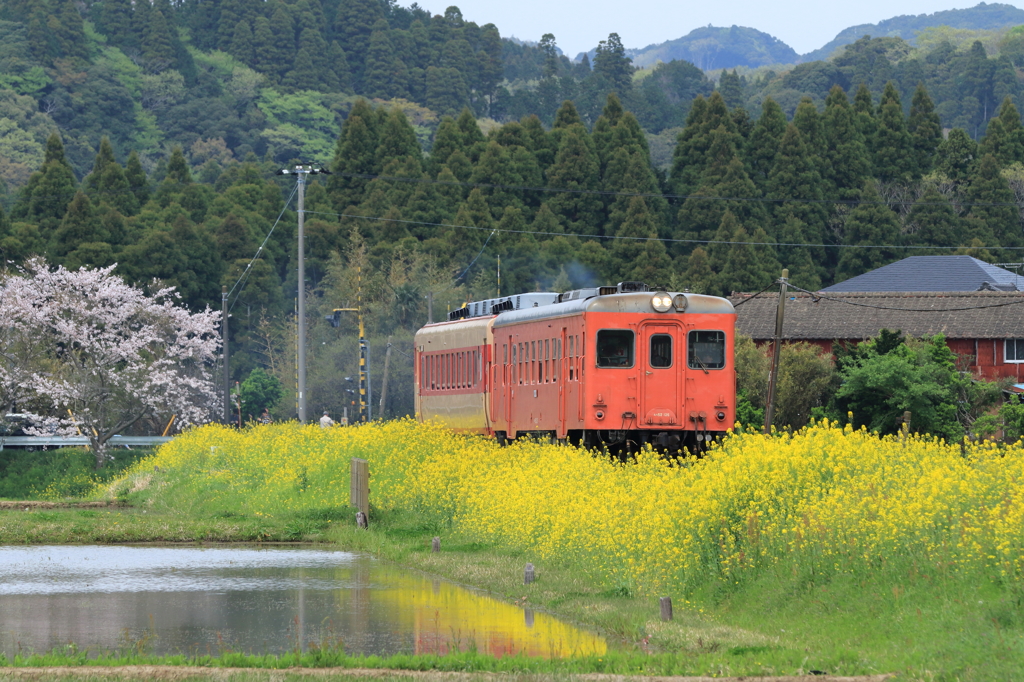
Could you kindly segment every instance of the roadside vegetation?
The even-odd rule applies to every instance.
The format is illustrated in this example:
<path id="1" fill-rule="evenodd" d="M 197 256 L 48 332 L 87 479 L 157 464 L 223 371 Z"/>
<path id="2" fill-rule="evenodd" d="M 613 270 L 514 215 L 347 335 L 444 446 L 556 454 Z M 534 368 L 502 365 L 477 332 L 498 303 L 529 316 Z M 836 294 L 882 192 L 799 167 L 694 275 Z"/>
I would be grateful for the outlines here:
<path id="1" fill-rule="evenodd" d="M 624 465 L 568 447 L 523 442 L 503 450 L 485 439 L 455 435 L 436 426 L 400 421 L 326 430 L 283 424 L 236 430 L 211 425 L 182 435 L 93 494 L 124 506 L 96 510 L 0 511 L 0 543 L 167 541 L 323 541 L 376 555 L 546 610 L 601 631 L 619 651 L 599 661 L 522 662 L 521 671 L 744 675 L 785 674 L 821 670 L 836 674 L 903 673 L 906 679 L 1011 679 L 1024 665 L 1024 592 L 1020 578 L 1024 553 L 1024 446 L 952 444 L 927 437 L 883 437 L 835 423 L 815 424 L 794 434 L 736 434 L 706 457 L 671 466 L 649 452 Z M 357 530 L 349 500 L 348 459 L 361 456 L 371 463 L 371 529 Z M 661 623 L 657 609 L 659 596 L 672 596 L 676 620 Z M 471 657 L 437 664 L 467 670 L 492 670 Z M 33 664 L 73 663 L 78 652 L 55 652 Z M 523 586 L 524 563 L 537 566 L 538 582 Z M 430 553 L 431 537 L 441 537 L 441 553 Z M 433 667 L 433 663 L 412 659 L 403 665 Z"/>

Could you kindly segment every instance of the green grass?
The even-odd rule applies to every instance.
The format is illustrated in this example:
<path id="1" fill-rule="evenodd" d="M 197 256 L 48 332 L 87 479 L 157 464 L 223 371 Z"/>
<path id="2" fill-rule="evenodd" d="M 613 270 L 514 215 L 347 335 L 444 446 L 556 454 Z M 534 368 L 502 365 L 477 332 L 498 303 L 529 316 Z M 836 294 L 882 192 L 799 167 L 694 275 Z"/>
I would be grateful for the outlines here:
<path id="1" fill-rule="evenodd" d="M 656 597 L 635 597 L 628 589 L 589 584 L 572 561 L 538 561 L 526 552 L 507 552 L 441 530 L 442 552 L 430 553 L 430 539 L 438 533 L 409 512 L 376 511 L 370 531 L 354 529 L 351 510 L 306 511 L 287 519 L 256 521 L 244 518 L 215 519 L 151 513 L 143 509 L 117 508 L 108 510 L 0 511 L 0 542 L 64 542 L 223 541 L 265 539 L 327 542 L 488 590 L 507 600 L 531 605 L 601 632 L 615 649 L 606 656 L 557 661 L 506 659 L 498 661 L 472 653 L 444 656 L 351 657 L 330 648 L 302 655 L 250 656 L 227 652 L 217 657 L 151 657 L 142 652 L 89 652 L 62 650 L 5 662 L 20 666 L 164 664 L 264 668 L 280 668 L 292 665 L 554 674 L 592 672 L 663 675 L 748 675 L 791 674 L 818 670 L 841 676 L 899 672 L 899 679 L 960 680 L 1010 680 L 1024 670 L 1024 597 L 1019 586 L 896 565 L 863 577 L 842 575 L 824 580 L 802 574 L 795 565 L 787 566 L 737 586 L 715 585 L 686 599 L 675 597 L 673 622 L 660 622 Z M 537 566 L 538 580 L 530 586 L 522 585 L 523 565 L 529 560 Z"/>
<path id="2" fill-rule="evenodd" d="M 145 651 L 85 652 L 67 649 L 1 662 L 19 666 L 164 664 L 282 669 L 292 665 L 319 667 L 376 667 L 388 669 L 519 673 L 545 676 L 592 672 L 645 675 L 762 675 L 807 673 L 815 669 L 835 675 L 898 674 L 898 679 L 946 681 L 1012 680 L 1024 669 L 1024 585 L 1002 582 L 996 576 L 919 562 L 908 556 L 891 559 L 861 573 L 819 573 L 800 554 L 733 584 L 713 580 L 687 595 L 673 594 L 675 620 L 661 623 L 657 595 L 637 596 L 631 586 L 599 584 L 570 557 L 540 560 L 528 550 L 501 548 L 460 535 L 442 523 L 409 510 L 372 509 L 370 531 L 355 529 L 353 508 L 315 508 L 274 516 L 241 512 L 245 505 L 175 506 L 181 484 L 159 473 L 145 487 L 120 492 L 118 498 L 130 506 L 95 509 L 0 510 L 0 544 L 171 542 L 317 542 L 371 554 L 382 560 L 485 589 L 503 599 L 537 608 L 601 632 L 614 649 L 606 656 L 559 661 L 511 658 L 498 661 L 471 652 L 447 656 L 350 657 L 327 646 L 311 653 L 267 657 L 225 652 L 215 657 L 150 657 Z M 536 566 L 538 581 L 523 586 L 523 566 L 530 561 Z M 430 540 L 440 535 L 442 552 L 430 553 Z"/>
<path id="3" fill-rule="evenodd" d="M 32 500 L 82 496 L 90 492 L 97 483 L 112 480 L 137 461 L 152 453 L 152 449 L 137 449 L 111 448 L 108 452 L 113 459 L 101 469 L 96 471 L 94 453 L 84 448 L 75 447 L 32 451 L 8 448 L 0 450 L 0 500 Z"/>

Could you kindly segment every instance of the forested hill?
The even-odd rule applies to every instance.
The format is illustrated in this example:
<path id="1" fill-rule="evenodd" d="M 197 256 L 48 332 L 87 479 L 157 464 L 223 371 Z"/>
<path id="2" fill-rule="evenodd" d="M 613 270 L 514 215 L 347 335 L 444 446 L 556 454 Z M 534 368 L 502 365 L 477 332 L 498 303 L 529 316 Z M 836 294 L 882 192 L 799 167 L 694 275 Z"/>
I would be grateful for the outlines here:
<path id="1" fill-rule="evenodd" d="M 943 27 L 954 29 L 974 31 L 993 31 L 1024 24 L 1024 10 L 1009 4 L 981 2 L 973 8 L 944 10 L 929 14 L 897 16 L 877 23 L 853 26 L 843 30 L 832 40 L 819 49 L 802 56 L 800 61 L 812 61 L 828 58 L 840 48 L 865 36 L 880 37 L 897 37 L 912 42 L 920 32 L 930 28 Z"/>
<path id="2" fill-rule="evenodd" d="M 326 162 L 333 174 L 311 182 L 306 195 L 307 281 L 310 292 L 310 391 L 317 409 L 339 410 L 349 397 L 338 377 L 355 370 L 354 320 L 331 329 L 321 316 L 337 307 L 351 307 L 360 288 L 376 360 L 390 339 L 404 349 L 433 301 L 435 318 L 451 306 L 497 294 L 497 258 L 501 258 L 501 292 L 575 287 L 630 279 L 712 293 L 762 289 L 787 266 L 795 284 L 810 290 L 911 254 L 965 252 L 987 260 L 1019 260 L 1024 183 L 1024 131 L 1016 105 L 1023 92 L 1014 64 L 1024 52 L 1024 35 L 1009 33 L 992 58 L 981 43 L 916 50 L 898 38 L 861 39 L 835 59 L 747 79 L 733 71 L 713 83 L 696 66 L 680 60 L 636 73 L 614 33 L 603 43 L 592 64 L 573 64 L 559 54 L 550 35 L 534 47 L 501 40 L 496 28 L 465 22 L 454 7 L 441 16 L 371 0 L 231 1 L 79 5 L 69 0 L 4 0 L 0 26 L 0 169 L 10 191 L 0 198 L 0 256 L 15 266 L 36 253 L 69 267 L 118 263 L 116 273 L 143 285 L 155 278 L 176 286 L 189 307 L 219 306 L 222 285 L 231 289 L 232 374 L 241 380 L 254 366 L 264 367 L 290 387 L 294 376 L 295 184 L 273 173 L 294 160 Z M 408 366 L 394 361 L 395 386 L 408 386 Z M 389 391 L 394 413 L 406 411 L 408 394 Z M 662 168 L 651 157 L 666 140 L 672 141 Z M 345 33 L 359 15 L 362 32 Z"/>

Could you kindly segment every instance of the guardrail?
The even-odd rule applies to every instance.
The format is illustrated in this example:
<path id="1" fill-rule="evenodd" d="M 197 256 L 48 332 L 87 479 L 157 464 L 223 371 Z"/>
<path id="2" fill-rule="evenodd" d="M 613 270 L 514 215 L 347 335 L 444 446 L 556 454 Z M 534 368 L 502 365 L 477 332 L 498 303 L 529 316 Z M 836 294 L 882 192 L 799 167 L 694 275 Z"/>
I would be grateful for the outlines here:
<path id="1" fill-rule="evenodd" d="M 90 444 L 89 438 L 82 436 L 63 437 L 51 436 L 5 436 L 0 438 L 0 451 L 7 447 L 14 447 L 28 449 L 45 449 L 75 446 L 84 446 Z M 144 436 L 119 436 L 115 435 L 107 441 L 107 447 L 144 447 L 162 444 L 170 441 L 172 437 Z"/>

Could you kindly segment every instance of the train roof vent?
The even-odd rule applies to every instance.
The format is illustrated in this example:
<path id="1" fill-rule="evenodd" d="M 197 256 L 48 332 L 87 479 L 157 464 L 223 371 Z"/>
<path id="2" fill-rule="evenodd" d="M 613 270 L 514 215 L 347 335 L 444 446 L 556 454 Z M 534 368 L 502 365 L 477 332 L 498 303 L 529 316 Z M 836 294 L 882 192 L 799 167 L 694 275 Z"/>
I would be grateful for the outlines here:
<path id="1" fill-rule="evenodd" d="M 603 296 L 618 293 L 617 287 L 613 286 L 601 286 L 598 290 L 598 295 Z"/>
<path id="2" fill-rule="evenodd" d="M 462 306 L 464 307 L 448 312 L 448 320 L 453 321 L 463 319 L 470 316 L 470 310 L 468 306 Z"/>
<path id="3" fill-rule="evenodd" d="M 558 302 L 563 302 L 576 300 L 587 299 L 599 295 L 599 290 L 596 288 L 585 288 L 564 292 L 559 295 Z"/>
<path id="4" fill-rule="evenodd" d="M 514 309 L 514 305 L 511 299 L 505 299 L 491 305 L 491 314 L 495 315 L 505 311 L 512 310 Z"/>
<path id="5" fill-rule="evenodd" d="M 636 281 L 624 281 L 617 284 L 617 293 L 624 293 L 647 292 L 651 290 L 649 286 L 645 283 Z"/>

